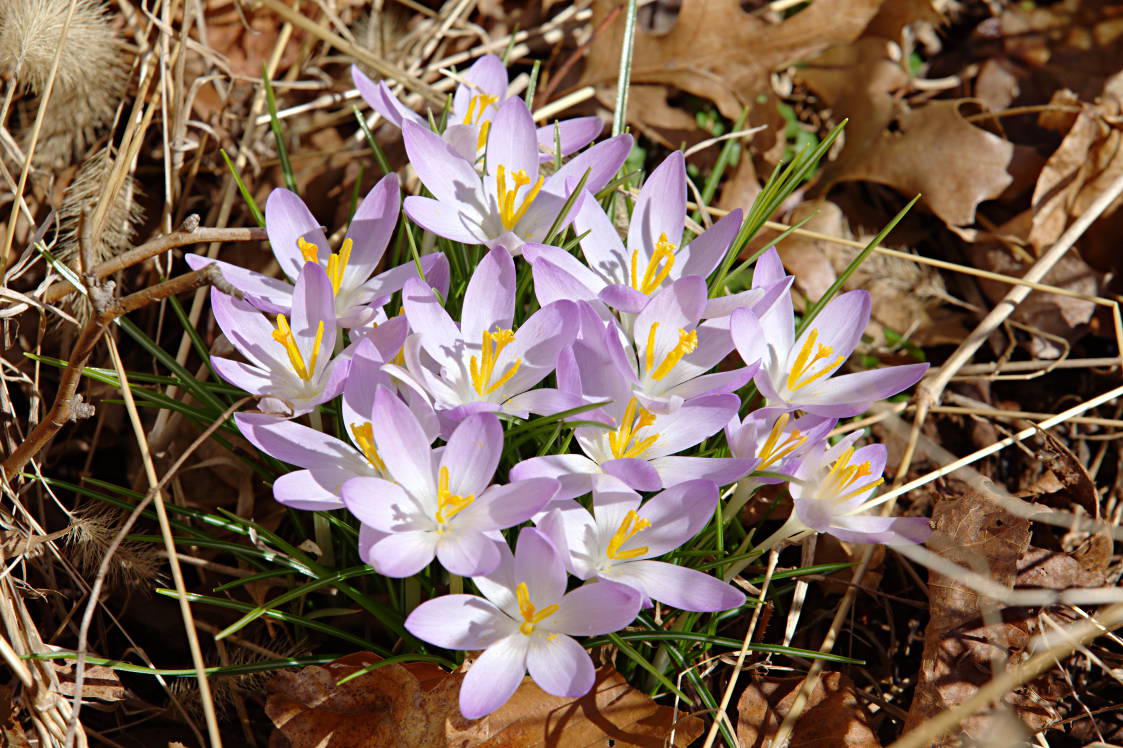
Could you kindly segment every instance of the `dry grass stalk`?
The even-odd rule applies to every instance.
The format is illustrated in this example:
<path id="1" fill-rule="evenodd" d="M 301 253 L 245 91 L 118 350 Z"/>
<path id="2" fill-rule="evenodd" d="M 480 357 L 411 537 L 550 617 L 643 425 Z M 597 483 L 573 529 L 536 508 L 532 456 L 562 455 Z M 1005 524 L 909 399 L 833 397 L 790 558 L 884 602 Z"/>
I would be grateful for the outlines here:
<path id="1" fill-rule="evenodd" d="M 77 0 L 68 33 L 63 39 L 64 22 L 72 0 L 0 0 L 0 68 L 37 95 L 46 88 L 55 51 L 62 48 L 50 105 L 58 114 L 45 120 L 35 154 L 36 164 L 56 166 L 68 164 L 85 149 L 112 120 L 128 83 L 125 46 L 112 26 L 104 4 L 99 0 Z"/>

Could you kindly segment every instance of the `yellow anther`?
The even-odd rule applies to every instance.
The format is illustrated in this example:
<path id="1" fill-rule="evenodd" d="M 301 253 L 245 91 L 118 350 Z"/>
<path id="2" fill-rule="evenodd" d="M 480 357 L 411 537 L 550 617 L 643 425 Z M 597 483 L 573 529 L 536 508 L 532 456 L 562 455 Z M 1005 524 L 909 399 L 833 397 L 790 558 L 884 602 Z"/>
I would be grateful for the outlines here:
<path id="1" fill-rule="evenodd" d="M 472 504 L 474 500 L 474 494 L 463 496 L 452 494 L 449 489 L 449 472 L 447 467 L 442 466 L 439 471 L 438 494 L 438 508 L 435 514 L 435 518 L 442 527 L 454 516 Z"/>
<path id="2" fill-rule="evenodd" d="M 360 449 L 372 467 L 381 472 L 386 472 L 387 468 L 384 462 L 381 458 L 374 444 L 373 438 L 372 423 L 368 421 L 361 424 L 351 424 L 350 428 L 354 441 Z"/>
<path id="3" fill-rule="evenodd" d="M 499 97 L 486 94 L 477 94 L 470 99 L 468 108 L 462 124 L 471 125 L 476 124 L 483 115 L 487 107 L 499 101 Z"/>
<path id="4" fill-rule="evenodd" d="M 631 284 L 633 288 L 645 294 L 649 295 L 659 288 L 672 270 L 675 260 L 675 245 L 669 241 L 665 233 L 661 233 L 660 237 L 646 267 L 642 280 L 638 278 L 638 264 L 639 250 L 633 250 L 631 261 Z"/>
<path id="5" fill-rule="evenodd" d="M 511 179 L 514 184 L 512 188 L 508 190 L 506 178 L 507 174 L 504 165 L 500 164 L 497 168 L 496 178 L 498 207 L 502 223 L 507 230 L 513 229 L 521 219 L 538 195 L 544 181 L 544 177 L 540 175 L 517 208 L 515 204 L 518 193 L 522 188 L 530 184 L 530 179 L 524 170 L 520 169 L 511 173 Z"/>
<path id="6" fill-rule="evenodd" d="M 515 340 L 514 332 L 509 329 L 500 329 L 493 332 L 483 331 L 481 345 L 481 357 L 472 356 L 469 363 L 471 380 L 474 388 L 480 396 L 490 395 L 507 382 L 516 374 L 521 365 L 521 359 L 516 359 L 496 382 L 491 381 L 496 363 L 501 352 L 507 345 Z"/>
<path id="7" fill-rule="evenodd" d="M 477 151 L 483 150 L 486 145 L 491 125 L 490 119 L 489 120 L 482 123 L 477 140 Z"/>
<path id="8" fill-rule="evenodd" d="M 330 255 L 326 272 L 332 285 L 334 295 L 337 295 L 340 289 L 344 274 L 348 265 L 353 245 L 352 239 L 348 237 L 344 241 L 338 254 L 334 254 Z"/>
<path id="9" fill-rule="evenodd" d="M 638 431 L 653 424 L 656 418 L 653 414 L 639 406 L 636 398 L 631 398 L 626 408 L 618 428 L 607 435 L 611 452 L 616 459 L 638 457 L 658 440 L 658 433 L 636 441 Z"/>
<path id="10" fill-rule="evenodd" d="M 790 419 L 789 413 L 782 413 L 775 422 L 766 441 L 757 454 L 761 461 L 757 468 L 763 471 L 786 457 L 799 448 L 807 441 L 807 437 L 802 435 L 799 430 L 792 430 L 783 442 L 778 441 Z"/>
<path id="11" fill-rule="evenodd" d="M 285 314 L 278 314 L 276 321 L 277 328 L 273 333 L 273 338 L 284 346 L 292 367 L 296 374 L 305 381 L 310 381 L 315 370 L 319 349 L 321 345 L 324 331 L 324 321 L 319 322 L 313 344 L 310 362 L 306 367 L 302 354 L 297 345 Z"/>
<path id="12" fill-rule="evenodd" d="M 310 242 L 302 237 L 298 237 L 297 242 L 299 250 L 304 258 L 305 262 L 313 262 L 319 264 L 319 249 L 317 245 Z"/>
<path id="13" fill-rule="evenodd" d="M 827 476 L 822 483 L 823 497 L 838 503 L 843 503 L 853 497 L 866 492 L 883 483 L 885 478 L 878 478 L 865 484 L 857 485 L 861 479 L 872 475 L 870 461 L 855 465 L 848 463 L 855 450 L 851 446 L 836 460 Z"/>
<path id="14" fill-rule="evenodd" d="M 816 328 L 812 328 L 804 343 L 788 376 L 787 383 L 789 391 L 795 391 L 831 373 L 844 361 L 845 357 L 840 355 L 827 363 L 814 374 L 809 371 L 819 362 L 829 358 L 834 350 L 829 346 L 820 345 L 816 346 L 818 332 Z"/>
<path id="15" fill-rule="evenodd" d="M 630 510 L 609 542 L 606 551 L 608 557 L 615 560 L 624 560 L 638 558 L 648 553 L 650 547 L 644 546 L 624 551 L 619 549 L 637 534 L 643 530 L 651 526 L 651 522 L 646 519 L 640 518 L 634 510 Z"/>
<path id="16" fill-rule="evenodd" d="M 553 604 L 539 610 L 530 602 L 528 589 L 526 583 L 519 583 L 516 588 L 517 601 L 523 621 L 520 625 L 520 632 L 528 636 L 533 633 L 536 625 L 555 613 L 558 609 L 558 604 Z"/>
<path id="17" fill-rule="evenodd" d="M 656 380 L 660 380 L 665 377 L 684 356 L 691 353 L 697 348 L 698 338 L 697 331 L 693 330 L 688 333 L 685 329 L 679 329 L 679 340 L 675 347 L 669 352 L 657 368 L 653 371 L 649 371 L 651 377 Z M 649 347 L 653 341 L 653 334 L 649 334 Z M 647 349 L 650 353 L 651 348 Z"/>

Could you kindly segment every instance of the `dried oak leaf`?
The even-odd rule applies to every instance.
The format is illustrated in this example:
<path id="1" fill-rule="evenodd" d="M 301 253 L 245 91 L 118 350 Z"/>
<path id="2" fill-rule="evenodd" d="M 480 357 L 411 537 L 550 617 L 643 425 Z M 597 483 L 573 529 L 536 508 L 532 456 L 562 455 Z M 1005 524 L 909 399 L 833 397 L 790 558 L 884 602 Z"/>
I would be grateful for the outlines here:
<path id="1" fill-rule="evenodd" d="M 907 732 L 937 714 L 964 702 L 994 676 L 994 661 L 1013 660 L 1028 646 L 1029 628 L 1022 621 L 984 620 L 979 594 L 957 580 L 932 571 L 929 582 L 930 615 L 916 690 L 904 727 Z M 950 481 L 932 512 L 936 530 L 929 545 L 950 561 L 985 575 L 999 585 L 1012 588 L 1016 581 L 1020 562 L 1029 549 L 1030 523 L 982 495 L 980 488 L 958 481 Z M 987 744 L 988 732 L 996 728 L 999 712 L 978 713 L 961 722 L 959 734 L 950 733 L 929 744 L 933 746 L 960 745 L 964 737 Z M 1044 713 L 1040 689 L 1032 699 L 1016 691 L 1006 696 L 1003 703 L 1034 731 L 1041 728 L 1049 716 Z"/>
<path id="2" fill-rule="evenodd" d="M 588 695 L 576 700 L 561 698 L 545 693 L 528 677 L 505 705 L 494 713 L 474 723 L 457 718 L 450 723 L 448 746 L 455 748 L 599 748 L 610 745 L 620 748 L 661 748 L 668 745 L 683 748 L 700 736 L 703 728 L 701 720 L 660 704 L 630 686 L 621 675 L 610 667 L 598 669 L 595 685 Z M 455 729 L 461 724 L 468 735 Z"/>
<path id="3" fill-rule="evenodd" d="M 632 84 L 665 84 L 714 102 L 724 116 L 735 121 L 748 106 L 751 124 L 765 124 L 775 112 L 770 80 L 771 72 L 808 57 L 833 44 L 848 43 L 857 38 L 882 5 L 882 0 L 841 0 L 813 4 L 781 23 L 772 23 L 757 15 L 744 12 L 740 0 L 693 0 L 683 3 L 676 20 L 668 32 L 660 34 L 636 29 L 631 75 Z M 616 86 L 624 26 L 622 14 L 592 41 L 582 77 L 577 86 L 593 85 L 600 89 Z M 619 0 L 594 0 L 594 28 L 619 4 Z M 642 119 L 643 112 L 629 106 L 629 118 Z"/>
<path id="4" fill-rule="evenodd" d="M 270 682 L 265 711 L 291 748 L 356 748 L 395 745 L 439 748 L 445 745 L 445 722 L 456 705 L 454 688 L 451 700 L 445 687 L 424 691 L 416 675 L 400 663 L 386 665 L 339 686 L 341 679 L 380 659 L 371 653 L 358 653 L 344 657 L 325 666 L 310 666 L 297 671 L 279 671 Z M 448 676 L 445 680 L 454 681 L 457 676 Z"/>
<path id="5" fill-rule="evenodd" d="M 877 748 L 880 744 L 870 726 L 868 716 L 858 701 L 853 684 L 845 675 L 837 672 L 824 672 L 810 695 L 804 712 L 797 721 L 789 743 L 792 748 Z M 738 702 L 737 738 L 744 748 L 754 748 L 767 745 L 793 704 L 804 677 L 775 678 L 766 677 L 757 679 L 746 688 Z"/>

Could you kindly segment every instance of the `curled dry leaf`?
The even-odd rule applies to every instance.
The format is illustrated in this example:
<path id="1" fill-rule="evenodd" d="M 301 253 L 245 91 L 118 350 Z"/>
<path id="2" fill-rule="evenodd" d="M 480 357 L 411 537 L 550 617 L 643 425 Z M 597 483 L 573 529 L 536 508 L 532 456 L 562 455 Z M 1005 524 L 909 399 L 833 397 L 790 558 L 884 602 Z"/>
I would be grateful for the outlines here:
<path id="1" fill-rule="evenodd" d="M 578 700 L 546 695 L 528 676 L 505 706 L 480 720 L 466 720 L 459 714 L 458 697 L 462 674 L 446 672 L 428 663 L 388 664 L 339 686 L 338 681 L 380 659 L 371 653 L 356 653 L 324 666 L 312 666 L 296 672 L 281 671 L 270 684 L 266 712 L 292 748 L 351 748 L 358 746 L 404 745 L 413 748 L 520 748 L 537 746 L 661 748 L 666 745 L 685 747 L 702 733 L 702 721 L 658 703 L 628 685 L 620 674 L 608 667 L 599 670 L 592 692 Z"/>
<path id="2" fill-rule="evenodd" d="M 844 675 L 837 672 L 824 672 L 812 691 L 802 716 L 798 719 L 789 743 L 792 748 L 878 748 L 880 744 L 869 724 L 868 716 L 856 697 L 853 683 Z M 775 678 L 766 677 L 754 680 L 744 691 L 738 703 L 737 739 L 744 748 L 755 748 L 767 745 L 793 704 L 804 678 L 800 677 Z"/>

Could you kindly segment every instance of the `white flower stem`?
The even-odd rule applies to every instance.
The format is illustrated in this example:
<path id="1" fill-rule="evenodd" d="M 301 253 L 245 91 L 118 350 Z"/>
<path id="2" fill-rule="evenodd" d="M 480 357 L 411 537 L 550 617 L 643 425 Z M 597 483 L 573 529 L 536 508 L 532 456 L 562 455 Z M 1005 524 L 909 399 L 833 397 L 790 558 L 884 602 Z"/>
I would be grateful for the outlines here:
<path id="1" fill-rule="evenodd" d="M 748 558 L 743 558 L 733 562 L 726 570 L 722 579 L 727 583 L 738 574 L 756 558 L 766 553 L 774 547 L 805 530 L 806 526 L 799 519 L 797 515 L 793 512 L 781 527 L 752 550 L 753 556 Z M 741 555 L 747 551 L 751 536 L 736 549 L 732 555 Z"/>

